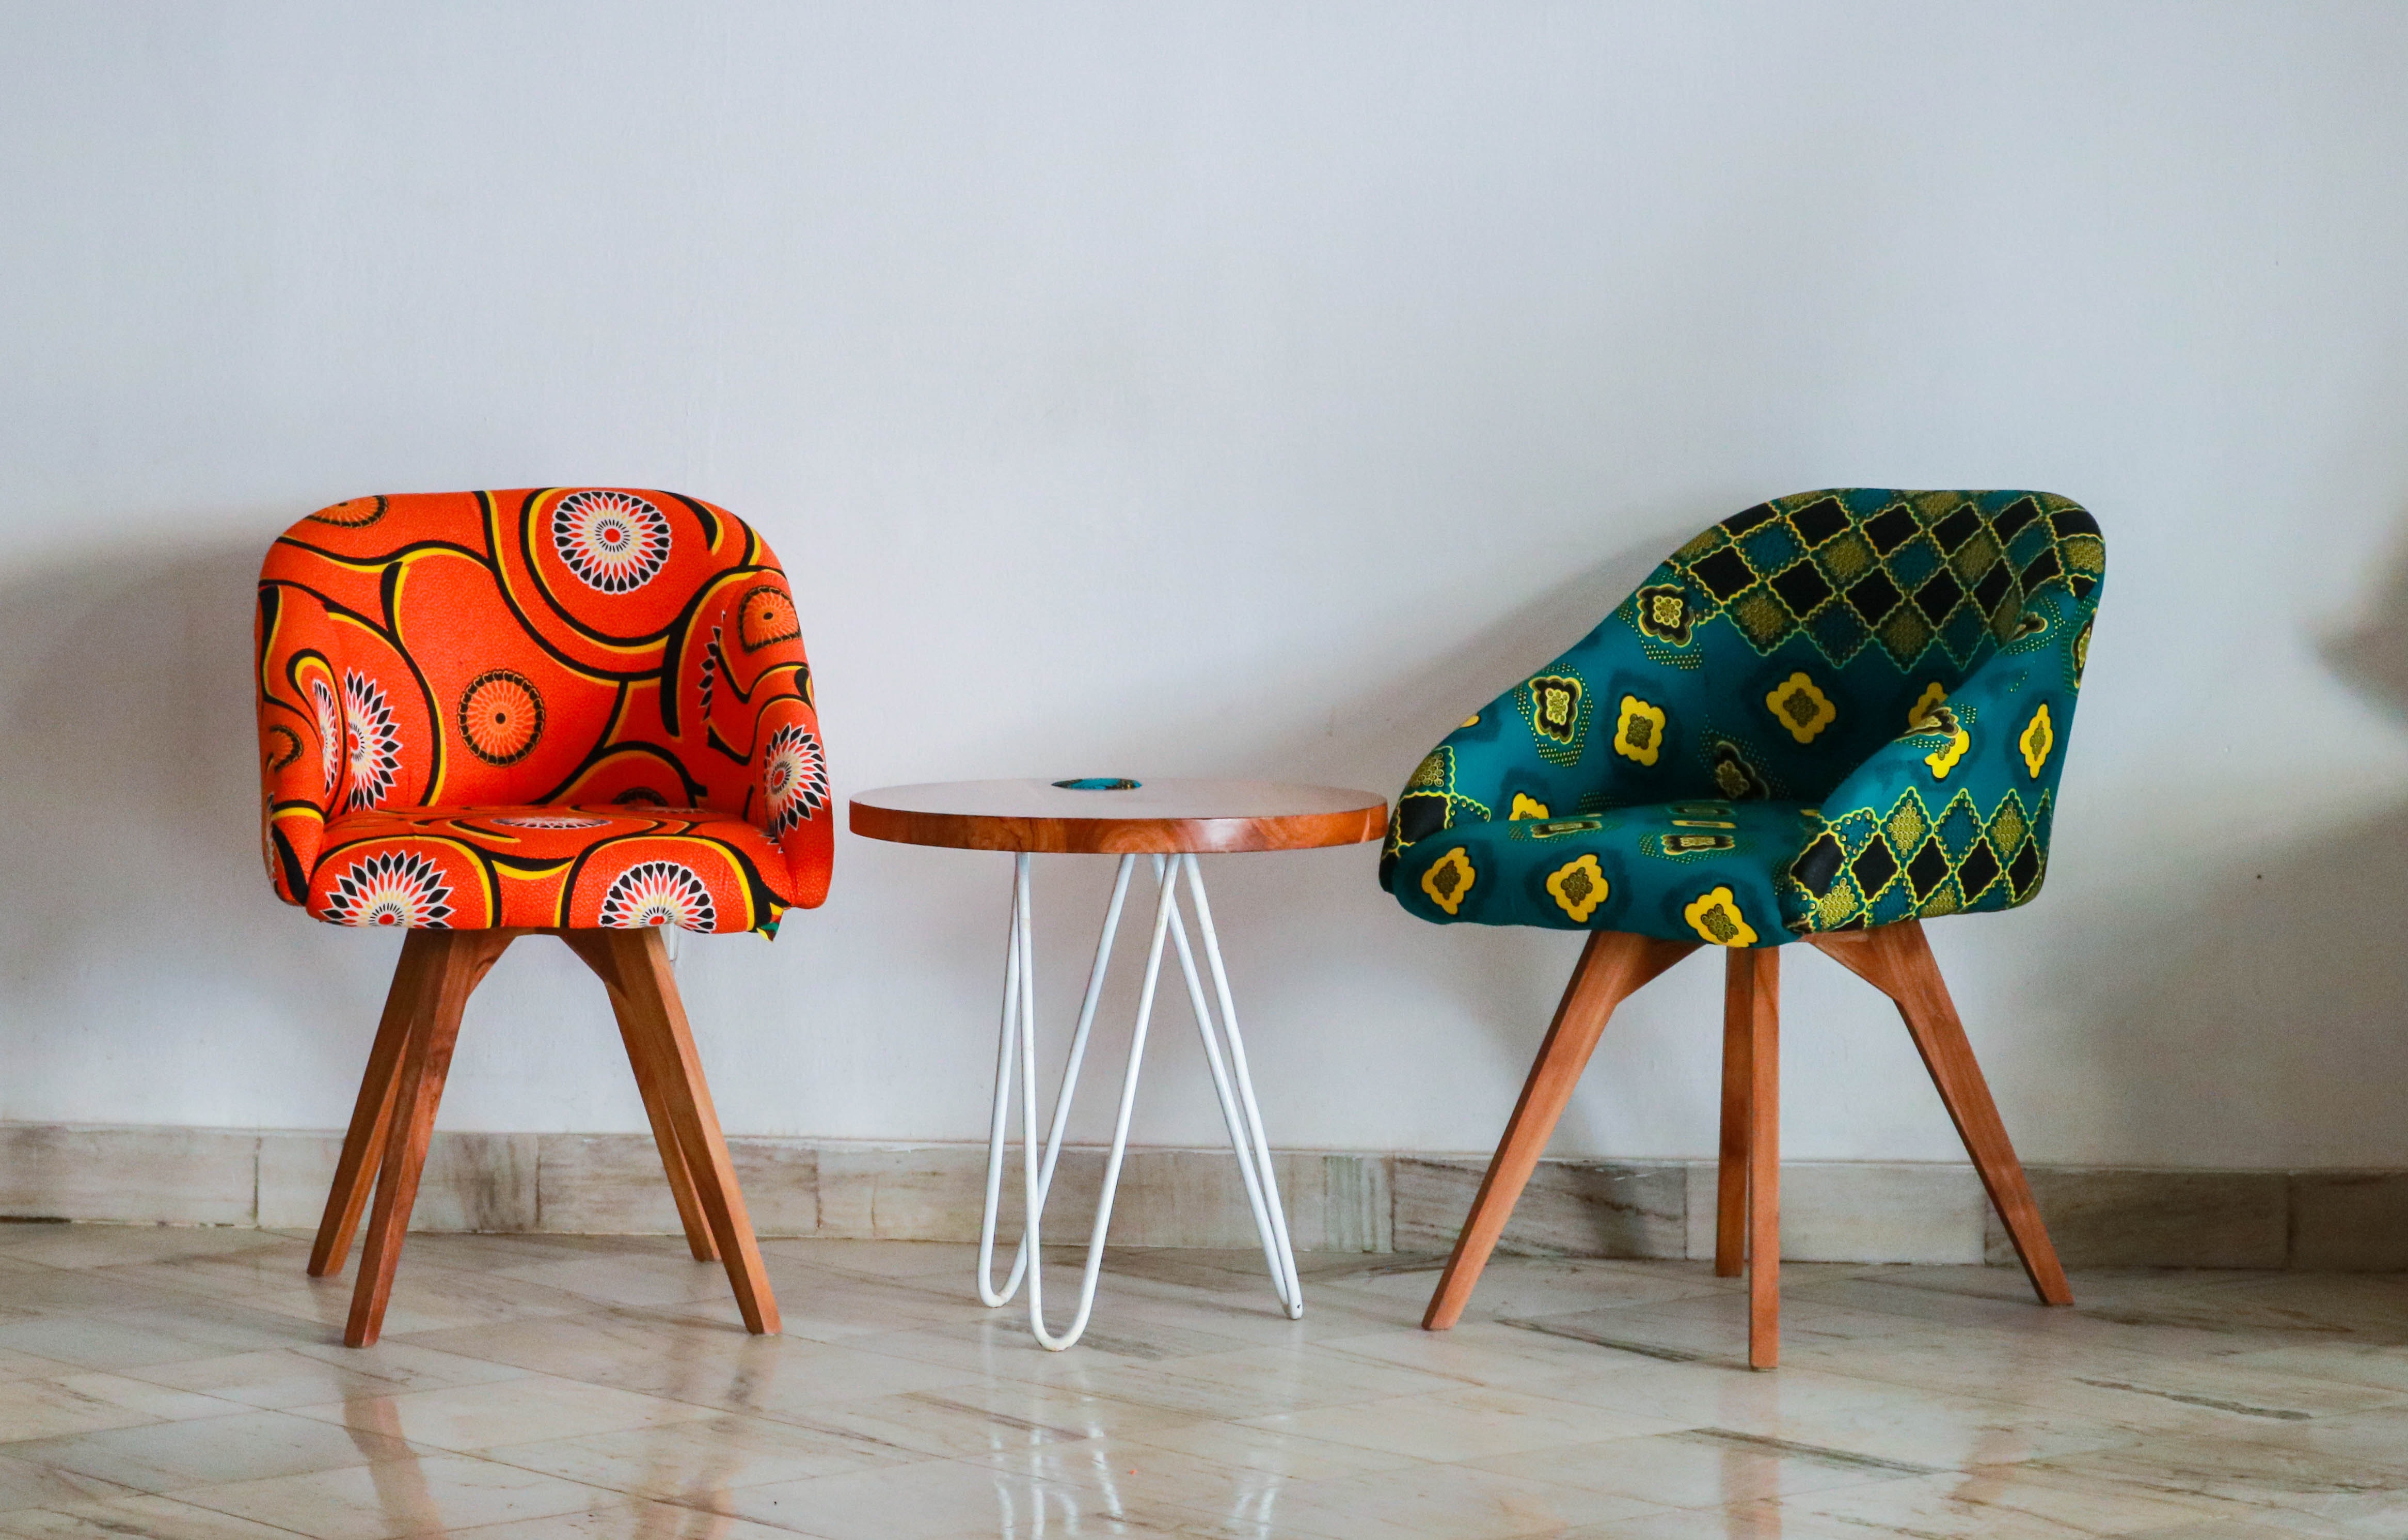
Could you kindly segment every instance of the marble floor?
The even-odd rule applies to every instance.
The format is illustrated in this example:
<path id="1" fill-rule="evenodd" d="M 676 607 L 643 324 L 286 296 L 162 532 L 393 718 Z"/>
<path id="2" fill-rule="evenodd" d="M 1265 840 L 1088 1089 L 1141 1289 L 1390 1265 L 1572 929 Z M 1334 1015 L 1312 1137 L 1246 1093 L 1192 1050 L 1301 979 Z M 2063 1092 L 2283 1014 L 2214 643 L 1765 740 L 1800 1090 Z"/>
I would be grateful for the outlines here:
<path id="1" fill-rule="evenodd" d="M 2408 1535 L 2408 1276 L 2186 1273 L 2076 1274 L 2077 1309 L 2041 1310 L 2009 1270 L 1794 1265 L 1785 1271 L 1785 1366 L 1761 1374 L 1742 1366 L 1744 1296 L 1698 1263 L 1500 1259 L 1462 1326 L 1440 1336 L 1415 1328 L 1436 1262 L 1416 1257 L 1308 1256 L 1306 1317 L 1276 1315 L 1256 1256 L 1188 1250 L 1116 1253 L 1084 1344 L 1057 1356 L 1031 1345 L 1018 1311 L 984 1312 L 971 1295 L 969 1246 L 839 1241 L 767 1243 L 787 1333 L 745 1337 L 719 1271 L 652 1237 L 414 1236 L 379 1347 L 339 1346 L 348 1280 L 308 1281 L 302 1236 L 241 1230 L 0 1225 L 0 1536 L 366 1540 L 441 1533 L 500 1540 L 649 1536 L 667 1540 L 953 1540 L 1097 1535 L 1481 1540 L 1555 1534 L 1606 1540 L 2114 1535 L 2175 1540 Z M 1075 1298 L 1074 1274 L 1048 1266 L 1055 1308 Z"/>

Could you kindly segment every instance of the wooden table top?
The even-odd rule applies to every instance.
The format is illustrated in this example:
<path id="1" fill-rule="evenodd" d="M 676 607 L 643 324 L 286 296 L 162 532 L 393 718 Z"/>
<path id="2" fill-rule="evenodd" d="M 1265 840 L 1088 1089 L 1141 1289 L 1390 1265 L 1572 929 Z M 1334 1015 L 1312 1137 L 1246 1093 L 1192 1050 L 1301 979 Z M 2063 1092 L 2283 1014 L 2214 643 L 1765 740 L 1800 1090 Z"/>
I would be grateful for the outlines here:
<path id="1" fill-rule="evenodd" d="M 1386 802 L 1373 794 L 1333 787 L 1259 781 L 1161 779 L 1113 789 L 1075 789 L 1039 779 L 928 784 L 883 788 L 855 796 L 849 804 L 852 831 L 879 840 L 944 847 L 1019 852 L 1112 854 L 1215 853 L 1321 848 L 1376 841 L 1385 832 Z"/>

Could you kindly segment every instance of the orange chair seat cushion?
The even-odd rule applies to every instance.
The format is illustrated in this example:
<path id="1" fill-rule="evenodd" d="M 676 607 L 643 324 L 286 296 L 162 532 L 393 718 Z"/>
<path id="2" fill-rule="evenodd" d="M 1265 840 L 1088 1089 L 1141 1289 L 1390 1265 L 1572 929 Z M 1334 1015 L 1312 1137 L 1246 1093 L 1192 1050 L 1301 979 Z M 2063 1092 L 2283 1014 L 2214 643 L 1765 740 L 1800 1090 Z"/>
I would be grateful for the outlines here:
<path id="1" fill-rule="evenodd" d="M 611 805 L 503 805 L 365 811 L 330 819 L 306 896 L 306 912 L 331 924 L 423 928 L 677 927 L 701 932 L 773 931 L 782 909 L 796 902 L 787 860 L 765 830 L 740 817 L 709 809 Z"/>

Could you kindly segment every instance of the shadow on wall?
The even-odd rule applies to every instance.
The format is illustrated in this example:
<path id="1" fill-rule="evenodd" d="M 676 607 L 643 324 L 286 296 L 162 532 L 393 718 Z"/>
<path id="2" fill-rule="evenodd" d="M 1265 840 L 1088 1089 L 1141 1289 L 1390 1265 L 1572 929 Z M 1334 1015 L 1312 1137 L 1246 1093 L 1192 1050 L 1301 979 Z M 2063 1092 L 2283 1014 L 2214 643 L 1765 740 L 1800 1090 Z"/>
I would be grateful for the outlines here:
<path id="1" fill-rule="evenodd" d="M 296 1000 L 376 994 L 389 948 L 351 948 L 339 963 L 316 927 L 300 923 L 268 890 L 258 845 L 256 738 L 249 668 L 251 613 L 265 538 L 161 554 L 150 549 L 28 574 L 0 590 L 0 633 L 11 640 L 0 672 L 0 856 L 13 917 L 0 931 L 0 960 L 15 1021 L 15 1082 L 109 1074 L 136 1086 L 210 1063 L 228 1072 L 267 1058 L 284 1062 L 278 1075 L 321 1072 L 304 1061 L 320 1053 L 356 1058 L 352 1033 L 313 1043 L 255 1030 L 260 1016 L 290 1016 Z M 355 1074 L 355 1063 L 328 1063 L 326 1075 Z M 214 1120 L 194 1106 L 185 1121 Z"/>
<path id="2" fill-rule="evenodd" d="M 2133 1115 L 2164 1119 L 2172 1107 L 2186 1124 L 2154 1130 L 2160 1144 L 2193 1147 L 2200 1164 L 2382 1166 L 2408 1165 L 2408 931 L 2399 918 L 2408 891 L 2408 799 L 2300 844 L 2249 851 L 2245 828 L 2223 866 L 2191 879 L 2198 901 L 2124 910 L 2130 926 L 2111 943 L 2115 955 L 2156 962 L 2117 971 L 2140 982 L 2096 1006 L 2103 1042 L 2123 1060 L 2112 1082 L 2142 1099 Z M 2408 545 L 2378 589 L 2369 621 L 2321 648 L 2331 668 L 2386 714 L 2408 724 Z M 2304 781 L 2315 777 L 2313 752 L 2285 756 Z M 2196 843 L 2213 851 L 2212 831 Z"/>

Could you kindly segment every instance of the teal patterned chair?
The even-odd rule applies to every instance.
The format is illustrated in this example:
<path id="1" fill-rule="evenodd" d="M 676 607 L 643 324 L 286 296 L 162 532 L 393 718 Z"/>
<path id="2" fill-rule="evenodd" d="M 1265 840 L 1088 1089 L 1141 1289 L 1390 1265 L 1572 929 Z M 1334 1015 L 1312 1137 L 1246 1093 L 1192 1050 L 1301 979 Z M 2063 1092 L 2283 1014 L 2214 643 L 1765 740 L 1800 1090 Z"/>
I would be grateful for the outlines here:
<path id="1" fill-rule="evenodd" d="M 2042 1302 L 2071 1303 L 2063 1274 L 1920 927 L 1923 918 L 2007 909 L 2032 899 L 2045 876 L 2051 819 L 2105 566 L 2098 522 L 2068 499 L 2040 493 L 1840 489 L 1774 499 L 1721 521 L 1687 543 L 1570 651 L 1482 709 L 1426 756 L 1398 798 L 1380 867 L 1381 882 L 1410 913 L 1427 921 L 1582 929 L 1592 933 L 1424 1322 L 1434 1331 L 1454 1325 L 1615 1004 L 1698 944 L 1727 948 L 1717 1266 L 1727 1276 L 1749 1263 L 1752 1363 L 1778 1361 L 1778 946 L 1808 941 L 1897 1002 Z"/>

